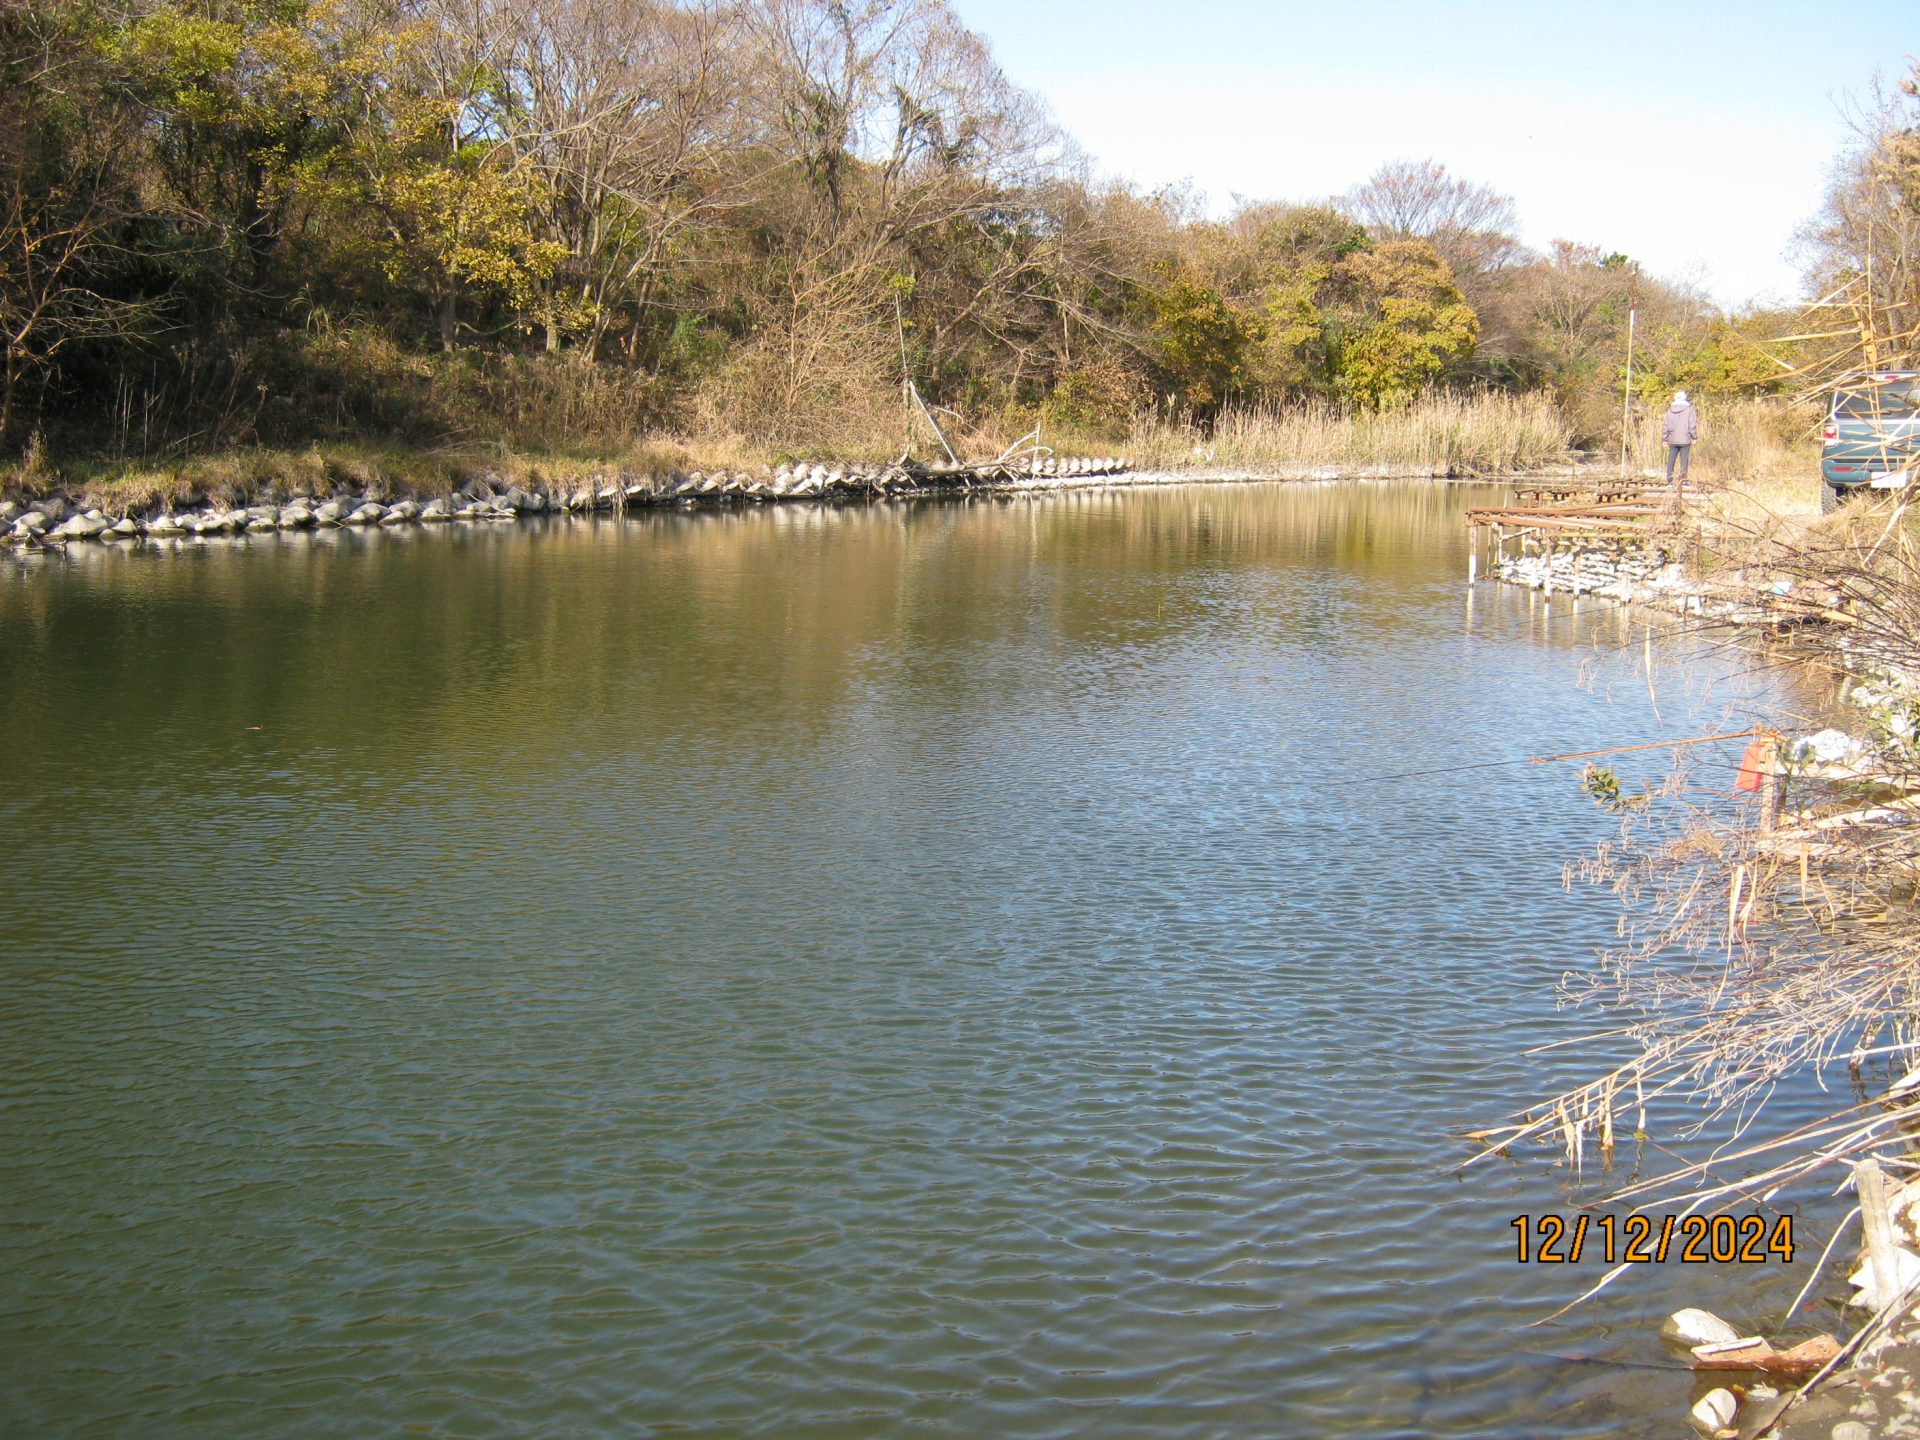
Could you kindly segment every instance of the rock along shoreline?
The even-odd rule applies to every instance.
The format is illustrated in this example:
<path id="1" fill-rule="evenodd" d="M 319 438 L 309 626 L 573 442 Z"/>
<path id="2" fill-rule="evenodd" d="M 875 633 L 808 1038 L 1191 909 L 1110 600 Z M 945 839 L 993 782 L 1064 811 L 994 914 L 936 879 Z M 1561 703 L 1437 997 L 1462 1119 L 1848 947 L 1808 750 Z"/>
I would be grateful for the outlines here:
<path id="1" fill-rule="evenodd" d="M 1689 543 L 1678 537 L 1653 535 L 1642 537 L 1593 537 L 1507 557 L 1488 567 L 1488 579 L 1540 591 L 1546 596 L 1592 597 L 1737 627 L 1776 630 L 1832 617 L 1844 598 L 1829 586 L 1799 584 L 1774 574 L 1741 570 L 1724 575 L 1704 576 L 1694 572 L 1681 556 Z"/>
<path id="2" fill-rule="evenodd" d="M 605 514 L 631 510 L 793 502 L 822 503 L 1180 485 L 1409 479 L 1440 481 L 1467 478 L 1414 467 L 1347 469 L 1307 467 L 1239 471 L 1168 469 L 1135 470 L 1123 456 L 1040 459 L 990 467 L 785 465 L 756 472 L 691 470 L 639 474 L 608 469 L 585 479 L 550 485 L 510 482 L 497 475 L 480 477 L 440 494 L 349 485 L 320 493 L 290 493 L 266 487 L 247 504 L 199 494 L 171 503 L 124 507 L 58 490 L 44 495 L 0 497 L 0 548 L 58 548 L 77 542 L 106 544 L 324 529 L 366 529 L 513 521 L 532 516 Z"/>
<path id="3" fill-rule="evenodd" d="M 587 480 L 555 485 L 510 483 L 498 477 L 479 477 L 448 493 L 403 495 L 367 488 L 344 488 L 325 493 L 282 494 L 270 488 L 245 505 L 202 496 L 180 503 L 118 510 L 56 492 L 41 498 L 0 498 L 0 545 L 57 547 L 76 542 L 116 543 L 152 538 L 188 538 L 333 528 L 369 528 L 510 521 L 538 515 L 596 514 L 644 508 L 802 501 L 861 500 L 971 492 L 1056 490 L 1097 485 L 1172 483 L 1191 477 L 1133 472 L 1119 456 L 1039 460 L 984 476 L 971 471 L 909 466 L 863 467 L 787 466 L 758 473 L 698 470 L 660 474 L 604 472 Z"/>

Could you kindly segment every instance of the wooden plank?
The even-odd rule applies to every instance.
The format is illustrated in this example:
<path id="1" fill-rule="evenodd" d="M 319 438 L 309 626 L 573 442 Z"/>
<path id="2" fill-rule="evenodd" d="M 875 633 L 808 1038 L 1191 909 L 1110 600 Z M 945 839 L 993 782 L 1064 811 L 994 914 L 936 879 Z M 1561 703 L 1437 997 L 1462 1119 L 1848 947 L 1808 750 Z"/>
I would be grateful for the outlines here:
<path id="1" fill-rule="evenodd" d="M 1588 516 L 1611 517 L 1642 517 L 1660 514 L 1658 507 L 1626 504 L 1573 507 L 1480 507 L 1470 510 L 1469 514 L 1493 514 L 1510 516 L 1520 519 L 1536 517 L 1551 520 Z"/>
<path id="2" fill-rule="evenodd" d="M 1841 1346 L 1831 1336 L 1823 1334 L 1781 1352 L 1764 1338 L 1750 1337 L 1713 1345 L 1696 1346 L 1692 1348 L 1693 1366 L 1696 1370 L 1758 1370 L 1772 1374 L 1804 1378 L 1817 1372 L 1841 1353 Z"/>
<path id="3" fill-rule="evenodd" d="M 1533 530 L 1546 531 L 1584 531 L 1599 534 L 1643 534 L 1647 528 L 1637 522 L 1637 517 L 1625 516 L 1545 516 L 1508 512 L 1470 512 L 1468 519 L 1471 525 L 1510 526 L 1519 531 Z"/>

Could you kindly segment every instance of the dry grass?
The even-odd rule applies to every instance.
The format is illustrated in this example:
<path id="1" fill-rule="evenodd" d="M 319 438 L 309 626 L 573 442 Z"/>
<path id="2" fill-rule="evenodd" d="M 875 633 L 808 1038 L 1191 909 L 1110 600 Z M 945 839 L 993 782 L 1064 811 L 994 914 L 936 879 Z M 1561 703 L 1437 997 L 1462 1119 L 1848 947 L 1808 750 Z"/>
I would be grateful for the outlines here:
<path id="1" fill-rule="evenodd" d="M 1702 436 L 1693 455 L 1693 478 L 1705 488 L 1718 493 L 1716 512 L 1726 523 L 1752 527 L 1770 520 L 1809 521 L 1821 512 L 1818 429 L 1821 412 L 1815 407 L 1777 399 L 1746 399 L 1703 407 Z M 1656 425 L 1647 425 L 1637 437 L 1634 464 L 1653 474 L 1664 474 L 1665 454 Z"/>
<path id="2" fill-rule="evenodd" d="M 1565 1148 L 1572 1162 L 1589 1146 L 1610 1151 L 1615 1133 L 1644 1128 L 1647 1106 L 1663 1100 L 1692 1101 L 1700 1125 L 1715 1123 L 1733 1134 L 1708 1157 L 1635 1179 L 1609 1199 L 1637 1209 L 1742 1210 L 1834 1186 L 1852 1162 L 1870 1155 L 1904 1178 L 1920 1178 L 1920 1091 L 1911 1088 L 1920 1050 L 1920 825 L 1903 796 L 1920 793 L 1920 702 L 1885 687 L 1858 723 L 1873 738 L 1872 780 L 1789 776 L 1779 828 L 1764 833 L 1756 803 L 1728 806 L 1725 775 L 1692 774 L 1678 766 L 1668 785 L 1627 813 L 1619 838 L 1571 870 L 1582 879 L 1611 886 L 1623 906 L 1622 941 L 1569 995 L 1604 1012 L 1606 1038 L 1633 1044 L 1633 1056 L 1487 1133 L 1488 1153 L 1530 1137 Z M 1899 498 L 1855 503 L 1791 533 L 1735 534 L 1725 565 L 1762 563 L 1799 597 L 1840 618 L 1812 634 L 1814 660 L 1853 675 L 1920 675 L 1920 540 L 1908 522 L 1915 506 Z M 1837 1086 L 1829 1113 L 1782 1134 L 1762 1120 L 1774 1088 L 1796 1072 L 1822 1069 L 1846 1061 L 1854 1084 Z M 1744 639 L 1723 629 L 1722 644 Z"/>
<path id="3" fill-rule="evenodd" d="M 1378 412 L 1318 406 L 1227 411 L 1210 430 L 1150 417 L 1136 422 L 1126 446 L 1138 463 L 1264 470 L 1315 467 L 1437 475 L 1494 474 L 1531 470 L 1569 461 L 1572 431 L 1549 396 L 1539 393 L 1516 396 L 1490 392 L 1465 395 L 1435 392 L 1403 406 Z"/>
<path id="4" fill-rule="evenodd" d="M 312 446 L 301 450 L 259 448 L 186 458 L 171 465 L 96 466 L 48 475 L 28 486 L 19 475 L 0 472 L 0 488 L 32 494 L 63 487 L 113 513 L 136 512 L 206 496 L 232 503 L 272 490 L 296 494 L 365 493 L 381 498 L 448 493 L 474 477 L 509 483 L 557 485 L 602 478 L 612 471 L 656 474 L 702 467 L 750 469 L 762 462 L 763 453 L 741 442 L 713 442 L 674 437 L 659 438 L 577 454 L 517 453 L 500 448 L 380 449 L 353 445 Z"/>
<path id="5" fill-rule="evenodd" d="M 643 473 L 693 469 L 753 470 L 791 460 L 871 462 L 895 458 L 907 444 L 921 457 L 940 454 L 925 420 L 907 414 L 899 388 L 871 375 L 817 396 L 776 421 L 742 426 L 725 400 L 746 378 L 733 372 L 675 417 L 648 420 L 633 391 L 606 382 L 575 390 L 565 364 L 517 363 L 496 373 L 463 361 L 440 368 L 418 360 L 432 375 L 414 378 L 443 405 L 496 410 L 489 424 L 427 440 L 396 432 L 391 443 L 371 444 L 347 436 L 302 446 L 232 445 L 183 457 L 36 465 L 0 472 L 0 489 L 33 494 L 63 486 L 127 508 L 178 500 L 195 493 L 241 496 L 272 486 L 294 491 L 436 492 L 476 475 L 552 480 L 616 469 Z M 1508 475 L 1571 463 L 1571 429 L 1549 395 L 1434 394 L 1383 412 L 1345 411 L 1326 406 L 1230 410 L 1209 427 L 1144 415 L 1106 427 L 1092 421 L 1044 420 L 1029 408 L 939 417 L 957 451 L 967 459 L 991 458 L 1040 429 L 1040 441 L 1058 455 L 1126 455 L 1139 467 L 1286 474 L 1311 470 L 1429 476 Z M 1723 493 L 1722 512 L 1738 522 L 1818 514 L 1817 449 L 1797 431 L 1805 417 L 1749 401 L 1715 413 L 1695 463 L 1695 477 Z M 1658 452 L 1648 443 L 1635 456 L 1657 473 Z M 367 345 L 352 351 L 373 381 Z"/>
<path id="6" fill-rule="evenodd" d="M 77 466 L 0 469 L 0 492 L 34 495 L 63 489 L 112 513 L 139 512 L 204 496 L 233 503 L 272 490 L 294 494 L 365 493 L 381 498 L 448 493 L 475 477 L 497 482 L 561 486 L 618 473 L 659 475 L 696 469 L 754 470 L 787 457 L 749 438 L 723 431 L 704 434 L 658 434 L 639 439 L 582 446 L 570 451 L 516 451 L 504 446 L 377 447 L 345 442 L 294 448 L 256 447 L 193 455 L 168 463 L 91 463 Z"/>

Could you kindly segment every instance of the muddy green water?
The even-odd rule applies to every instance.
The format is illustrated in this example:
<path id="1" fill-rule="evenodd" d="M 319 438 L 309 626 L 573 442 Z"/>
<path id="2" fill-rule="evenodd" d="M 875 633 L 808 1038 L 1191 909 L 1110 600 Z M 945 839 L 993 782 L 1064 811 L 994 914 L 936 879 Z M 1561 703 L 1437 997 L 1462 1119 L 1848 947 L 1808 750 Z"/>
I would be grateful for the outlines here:
<path id="1" fill-rule="evenodd" d="M 1555 983 L 1611 934 L 1610 898 L 1561 888 L 1560 865 L 1610 832 L 1562 767 L 1445 768 L 1684 733 L 1744 703 L 1739 684 L 1659 697 L 1605 649 L 1624 635 L 1621 611 L 1465 585 L 1464 490 L 1421 486 L 1284 486 L 720 514 L 276 539 L 0 565 L 0 1432 L 23 1436 L 1574 1436 L 1679 1434 L 1690 1382 L 1663 1366 L 1648 1317 L 1692 1301 L 1750 1320 L 1778 1310 L 1805 1268 L 1663 1267 L 1551 1329 L 1525 1329 L 1598 1272 L 1514 1264 L 1511 1219 L 1592 1194 L 1542 1154 L 1452 1176 L 1458 1138 L 1574 1071 L 1519 1052 L 1591 1024 L 1555 1009 Z"/>

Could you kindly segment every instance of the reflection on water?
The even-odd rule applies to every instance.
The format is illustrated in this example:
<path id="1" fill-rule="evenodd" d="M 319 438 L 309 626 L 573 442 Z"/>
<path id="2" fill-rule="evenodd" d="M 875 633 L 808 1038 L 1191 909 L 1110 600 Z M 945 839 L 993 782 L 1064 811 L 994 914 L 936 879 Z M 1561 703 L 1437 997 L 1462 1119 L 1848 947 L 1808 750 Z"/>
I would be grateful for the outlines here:
<path id="1" fill-rule="evenodd" d="M 1805 1270 L 1655 1272 L 1549 1330 L 1521 1329 L 1570 1296 L 1573 1272 L 1513 1264 L 1510 1220 L 1591 1194 L 1537 1155 L 1454 1178 L 1461 1129 L 1521 1105 L 1576 1064 L 1519 1052 L 1590 1025 L 1554 1008 L 1554 984 L 1610 936 L 1608 897 L 1561 890 L 1560 864 L 1607 833 L 1562 768 L 1462 766 L 1682 733 L 1743 699 L 1737 682 L 1661 703 L 1613 655 L 1624 612 L 1465 586 L 1464 491 L 1439 486 L 1284 486 L 1074 494 L 988 503 L 780 509 L 373 535 L 339 533 L 0 563 L 0 855 L 11 901 L 0 951 L 0 1424 L 15 1433 L 589 1435 L 1617 1435 L 1671 1431 L 1687 1377 L 1566 1358 L 1659 1362 L 1647 1315 L 1684 1302 L 1777 1313 Z"/>

